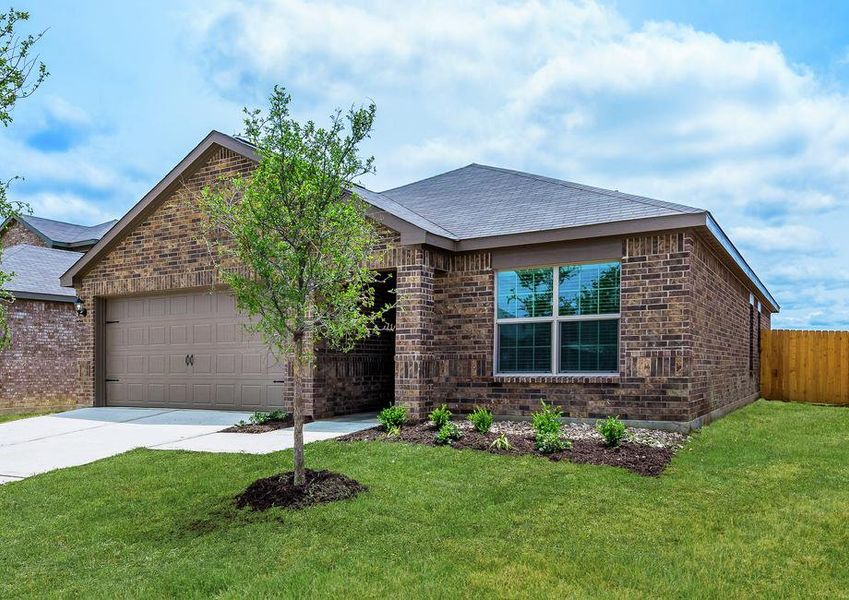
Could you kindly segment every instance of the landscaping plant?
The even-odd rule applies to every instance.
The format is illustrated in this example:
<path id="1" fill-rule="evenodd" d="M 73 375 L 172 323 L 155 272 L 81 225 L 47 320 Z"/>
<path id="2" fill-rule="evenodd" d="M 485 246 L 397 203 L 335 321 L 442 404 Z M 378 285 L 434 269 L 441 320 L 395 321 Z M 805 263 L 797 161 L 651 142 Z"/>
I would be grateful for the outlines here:
<path id="1" fill-rule="evenodd" d="M 436 443 L 443 445 L 450 445 L 462 435 L 459 429 L 455 423 L 447 422 L 439 429 L 435 439 Z"/>
<path id="2" fill-rule="evenodd" d="M 493 415 L 490 410 L 483 408 L 477 408 L 469 415 L 468 419 L 472 424 L 475 430 L 481 433 L 488 433 L 493 423 Z"/>
<path id="3" fill-rule="evenodd" d="M 406 422 L 407 414 L 407 410 L 404 406 L 395 405 L 382 409 L 378 414 L 377 419 L 390 434 L 394 431 L 396 436 L 402 426 Z"/>
<path id="4" fill-rule="evenodd" d="M 512 446 L 509 441 L 506 434 L 502 432 L 495 439 L 491 444 L 491 448 L 499 450 L 506 451 L 510 450 Z"/>
<path id="5" fill-rule="evenodd" d="M 249 418 L 250 423 L 256 425 L 261 425 L 273 421 L 282 421 L 289 415 L 284 411 L 278 410 L 267 412 L 254 412 Z"/>
<path id="6" fill-rule="evenodd" d="M 560 435 L 562 424 L 561 420 L 562 412 L 559 408 L 541 401 L 541 408 L 532 414 L 532 425 L 535 431 L 535 443 L 537 450 L 543 453 L 550 453 L 560 451 L 565 449 L 571 447 L 571 443 Z"/>
<path id="7" fill-rule="evenodd" d="M 441 429 L 445 424 L 449 422 L 453 414 L 448 410 L 447 405 L 443 404 L 441 406 L 434 409 L 429 415 L 429 419 L 437 429 Z"/>
<path id="8" fill-rule="evenodd" d="M 614 448 L 620 444 L 625 434 L 626 426 L 618 417 L 610 416 L 605 419 L 598 422 L 596 428 L 604 438 L 607 445 Z"/>
<path id="9" fill-rule="evenodd" d="M 569 440 L 561 436 L 559 432 L 554 433 L 550 432 L 545 432 L 541 433 L 537 433 L 535 440 L 535 446 L 540 453 L 549 454 L 571 448 L 572 444 Z"/>
<path id="10" fill-rule="evenodd" d="M 290 94 L 275 85 L 267 113 L 246 110 L 244 138 L 255 148 L 259 163 L 252 173 L 223 179 L 203 189 L 197 201 L 204 216 L 201 225 L 220 282 L 232 289 L 238 310 L 248 317 L 249 329 L 259 335 L 277 358 L 292 360 L 294 393 L 294 484 L 297 488 L 305 483 L 303 427 L 304 421 L 304 374 L 314 362 L 314 348 L 319 344 L 340 351 L 350 351 L 358 341 L 378 332 L 388 306 L 376 306 L 373 285 L 378 275 L 368 267 L 376 250 L 379 235 L 375 223 L 367 217 L 367 204 L 358 196 L 354 182 L 363 175 L 373 172 L 373 158 L 362 158 L 358 146 L 371 135 L 376 106 L 332 112 L 327 128 L 310 121 L 302 123 L 290 116 Z"/>

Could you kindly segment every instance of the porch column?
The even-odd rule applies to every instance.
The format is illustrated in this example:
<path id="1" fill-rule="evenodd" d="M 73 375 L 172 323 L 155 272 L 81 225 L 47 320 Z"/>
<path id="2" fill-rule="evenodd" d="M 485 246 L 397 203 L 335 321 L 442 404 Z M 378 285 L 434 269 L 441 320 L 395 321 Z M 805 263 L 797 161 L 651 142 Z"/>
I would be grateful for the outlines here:
<path id="1" fill-rule="evenodd" d="M 409 264 L 398 266 L 396 286 L 397 300 L 395 348 L 395 404 L 408 408 L 408 418 L 421 419 L 426 417 L 434 402 L 432 395 L 436 371 L 433 353 L 434 325 L 434 290 L 435 270 L 429 257 L 429 253 L 421 248 L 409 249 Z"/>

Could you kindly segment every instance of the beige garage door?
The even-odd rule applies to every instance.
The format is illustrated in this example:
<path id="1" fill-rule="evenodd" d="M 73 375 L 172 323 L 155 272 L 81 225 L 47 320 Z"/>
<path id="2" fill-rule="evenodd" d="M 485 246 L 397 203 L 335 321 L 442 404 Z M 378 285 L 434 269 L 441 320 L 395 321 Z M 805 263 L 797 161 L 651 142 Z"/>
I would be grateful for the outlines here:
<path id="1" fill-rule="evenodd" d="M 187 294 L 115 299 L 107 300 L 105 333 L 106 347 L 106 404 L 116 406 L 265 410 L 282 406 L 283 369 L 256 336 L 245 331 L 231 294 L 202 292 Z"/>

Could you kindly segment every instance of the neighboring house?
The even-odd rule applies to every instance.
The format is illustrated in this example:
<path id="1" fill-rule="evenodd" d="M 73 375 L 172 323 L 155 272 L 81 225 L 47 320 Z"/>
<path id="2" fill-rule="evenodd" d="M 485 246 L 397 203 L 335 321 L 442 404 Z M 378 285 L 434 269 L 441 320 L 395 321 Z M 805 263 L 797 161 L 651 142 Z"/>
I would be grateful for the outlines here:
<path id="1" fill-rule="evenodd" d="M 9 326 L 12 337 L 11 347 L 0 352 L 0 412 L 71 406 L 77 404 L 79 397 L 78 374 L 79 344 L 83 331 L 83 325 L 74 309 L 75 290 L 60 285 L 59 279 L 116 221 L 88 227 L 29 216 L 8 218 L 0 227 L 0 268 L 15 275 L 5 287 L 16 299 L 8 306 Z"/>
<path id="2" fill-rule="evenodd" d="M 389 299 L 397 289 L 395 331 L 365 342 L 348 355 L 316 349 L 317 364 L 308 375 L 306 407 L 314 418 L 380 407 L 392 401 L 407 406 L 413 417 L 424 417 L 433 406 L 444 403 L 460 414 L 484 405 L 500 415 L 528 415 L 543 400 L 559 405 L 570 418 L 615 415 L 628 419 L 697 425 L 758 397 L 758 341 L 779 306 L 707 211 L 515 171 L 475 164 L 381 193 L 357 188 L 381 229 L 383 240 L 373 265 L 387 276 L 378 294 Z M 197 227 L 201 216 L 192 201 L 203 187 L 223 175 L 251 172 L 257 160 L 253 147 L 238 139 L 213 131 L 61 278 L 63 285 L 74 286 L 87 306 L 80 355 L 79 399 L 86 404 L 170 407 L 263 409 L 291 405 L 290 366 L 277 367 L 259 342 L 242 331 L 232 301 L 219 282 Z"/>

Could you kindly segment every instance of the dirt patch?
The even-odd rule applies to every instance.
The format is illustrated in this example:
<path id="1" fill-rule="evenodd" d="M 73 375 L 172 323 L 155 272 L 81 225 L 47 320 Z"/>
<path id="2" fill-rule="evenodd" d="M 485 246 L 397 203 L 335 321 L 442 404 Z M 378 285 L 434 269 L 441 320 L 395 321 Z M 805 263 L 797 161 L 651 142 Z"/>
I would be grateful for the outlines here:
<path id="1" fill-rule="evenodd" d="M 252 433 L 250 434 L 264 433 L 276 430 L 293 427 L 294 421 L 293 416 L 289 415 L 283 419 L 267 421 L 261 424 L 246 423 L 244 424 L 238 424 L 223 430 L 222 432 L 229 433 Z M 305 418 L 305 423 L 311 421 Z"/>
<path id="2" fill-rule="evenodd" d="M 313 505 L 351 498 L 368 489 L 364 485 L 343 475 L 324 470 L 316 471 L 307 469 L 305 475 L 305 484 L 299 487 L 294 485 L 294 472 L 288 472 L 257 480 L 235 499 L 237 509 L 248 507 L 256 511 L 263 511 L 275 506 L 293 509 L 302 509 Z"/>
<path id="3" fill-rule="evenodd" d="M 473 430 L 464 430 L 462 436 L 451 445 L 456 449 L 471 449 L 503 455 L 534 455 L 556 461 L 564 460 L 569 462 L 622 467 L 644 476 L 656 476 L 661 474 L 670 461 L 675 452 L 675 448 L 662 448 L 630 442 L 623 442 L 619 447 L 611 448 L 596 440 L 590 439 L 582 439 L 572 440 L 572 448 L 562 452 L 546 455 L 536 451 L 533 434 L 506 434 L 511 447 L 509 450 L 500 450 L 492 447 L 493 441 L 500 435 L 492 431 L 483 434 Z M 399 436 L 388 436 L 382 426 L 356 432 L 336 439 L 340 441 L 397 441 L 435 446 L 436 429 L 428 421 L 404 426 Z"/>

